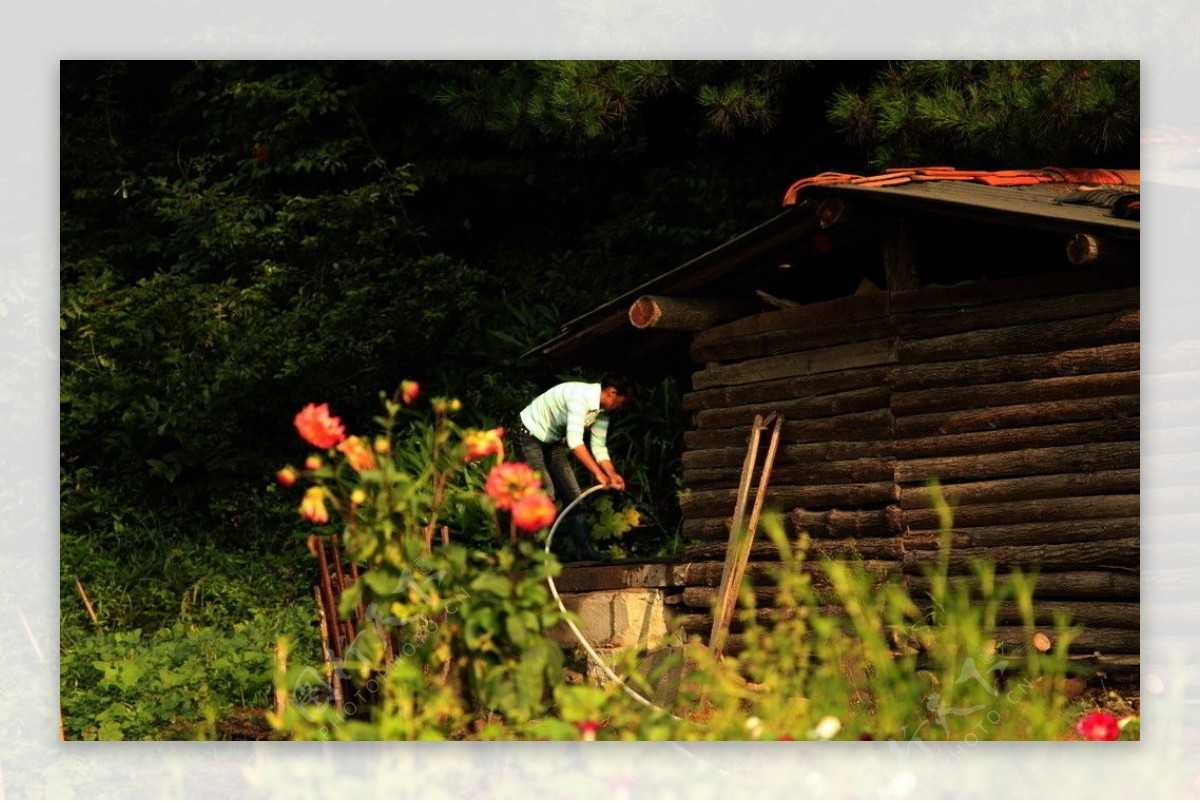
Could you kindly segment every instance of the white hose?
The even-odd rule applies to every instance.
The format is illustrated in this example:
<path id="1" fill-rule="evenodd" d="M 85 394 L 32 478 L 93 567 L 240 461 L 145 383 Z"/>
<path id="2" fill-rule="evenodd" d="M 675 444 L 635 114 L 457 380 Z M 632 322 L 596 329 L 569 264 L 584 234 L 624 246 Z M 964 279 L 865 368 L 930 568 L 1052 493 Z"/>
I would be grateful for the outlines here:
<path id="1" fill-rule="evenodd" d="M 680 719 L 645 698 L 624 682 L 596 652 L 573 621 L 560 596 L 552 576 L 547 576 L 547 581 L 552 594 L 558 605 L 566 617 L 565 621 L 594 662 L 610 679 L 619 683 L 626 693 L 641 703 L 660 712 L 671 715 L 676 721 Z M 550 553 L 554 533 L 559 525 L 573 508 L 592 493 L 605 489 L 604 485 L 597 484 L 585 490 L 562 510 L 548 532 L 545 547 L 546 552 Z"/>

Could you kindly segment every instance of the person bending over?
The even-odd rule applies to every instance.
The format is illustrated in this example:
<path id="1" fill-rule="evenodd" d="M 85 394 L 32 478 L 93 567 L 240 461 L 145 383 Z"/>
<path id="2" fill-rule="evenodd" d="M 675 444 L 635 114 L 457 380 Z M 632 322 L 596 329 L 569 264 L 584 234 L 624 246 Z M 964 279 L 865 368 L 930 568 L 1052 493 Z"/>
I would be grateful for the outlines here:
<path id="1" fill-rule="evenodd" d="M 560 502 L 563 508 L 580 496 L 581 490 L 568 455 L 572 455 L 603 486 L 618 490 L 625 490 L 625 481 L 612 462 L 606 447 L 609 415 L 622 407 L 632 395 L 632 384 L 626 376 L 607 374 L 599 383 L 573 382 L 560 383 L 540 395 L 520 412 L 515 440 L 525 461 L 541 474 L 551 498 Z M 584 518 L 579 510 L 574 510 L 566 521 L 572 542 L 581 557 L 591 560 L 603 558 L 589 540 Z"/>

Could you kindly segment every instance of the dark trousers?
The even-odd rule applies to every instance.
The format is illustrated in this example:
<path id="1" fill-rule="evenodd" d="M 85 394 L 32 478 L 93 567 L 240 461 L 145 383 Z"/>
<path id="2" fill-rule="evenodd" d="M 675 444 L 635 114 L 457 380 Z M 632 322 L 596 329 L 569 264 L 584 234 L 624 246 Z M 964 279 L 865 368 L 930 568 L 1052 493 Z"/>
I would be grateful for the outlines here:
<path id="1" fill-rule="evenodd" d="M 565 443 L 543 443 L 521 427 L 514 430 L 516 444 L 524 460 L 541 475 L 548 495 L 559 504 L 560 509 L 564 508 L 580 496 L 581 490 L 570 460 L 571 455 Z M 564 522 L 572 542 L 578 550 L 591 551 L 592 547 L 587 539 L 586 521 L 579 508 L 575 508 Z"/>

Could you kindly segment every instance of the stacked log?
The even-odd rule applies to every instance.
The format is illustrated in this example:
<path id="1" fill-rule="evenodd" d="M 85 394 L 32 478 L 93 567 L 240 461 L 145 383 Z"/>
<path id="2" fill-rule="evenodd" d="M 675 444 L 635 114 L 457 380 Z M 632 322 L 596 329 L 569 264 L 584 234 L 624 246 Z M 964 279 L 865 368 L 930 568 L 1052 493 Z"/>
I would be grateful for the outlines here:
<path id="1" fill-rule="evenodd" d="M 685 557 L 698 563 L 721 559 L 753 415 L 781 411 L 787 420 L 765 505 L 781 512 L 790 539 L 809 534 L 811 566 L 819 556 L 863 560 L 888 581 L 903 581 L 917 595 L 929 589 L 924 573 L 936 563 L 940 532 L 928 482 L 935 479 L 954 510 L 950 570 L 969 579 L 975 559 L 995 563 L 999 571 L 1037 572 L 1038 625 L 1049 624 L 1059 611 L 1093 629 L 1073 646 L 1077 652 L 1138 653 L 1139 479 L 1139 299 L 1137 270 L 1129 266 L 896 292 L 875 292 L 748 317 L 702 331 L 693 339 L 692 358 L 702 365 L 684 402 L 695 427 L 685 435 L 683 512 L 685 537 L 700 541 Z M 761 534 L 749 557 L 755 597 L 769 608 L 775 593 L 758 582 L 778 555 Z M 703 633 L 708 589 L 699 582 L 682 592 L 683 622 Z M 1001 624 L 1019 624 L 1008 609 Z"/>
<path id="2" fill-rule="evenodd" d="M 950 572 L 969 574 L 975 559 L 994 563 L 999 571 L 1037 572 L 1035 618 L 1039 626 L 1051 625 L 1057 612 L 1088 628 L 1071 646 L 1078 653 L 1137 654 L 1139 647 L 1138 567 L 1140 546 L 1139 445 L 1139 294 L 1136 286 L 1097 288 L 1084 277 L 1079 286 L 1063 295 L 993 299 L 958 288 L 955 302 L 974 301 L 952 314 L 943 308 L 945 290 L 922 290 L 892 295 L 892 311 L 900 344 L 897 365 L 890 375 L 895 432 L 896 480 L 904 523 L 904 566 L 911 590 L 923 590 L 922 572 L 936 563 L 940 534 L 927 481 L 936 479 L 953 510 Z M 1002 615 L 1000 638 L 1020 639 L 1019 620 L 1011 610 Z"/>

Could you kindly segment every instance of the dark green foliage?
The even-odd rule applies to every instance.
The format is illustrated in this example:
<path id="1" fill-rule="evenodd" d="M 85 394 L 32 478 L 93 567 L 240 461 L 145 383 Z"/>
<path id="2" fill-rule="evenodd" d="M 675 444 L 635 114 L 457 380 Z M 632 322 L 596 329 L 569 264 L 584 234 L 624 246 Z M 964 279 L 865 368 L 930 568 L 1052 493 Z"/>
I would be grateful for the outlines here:
<path id="1" fill-rule="evenodd" d="M 504 66 L 499 72 L 479 70 L 444 86 L 434 97 L 464 130 L 485 130 L 505 137 L 517 147 L 547 140 L 560 140 L 579 146 L 600 140 L 610 143 L 630 128 L 644 105 L 674 103 L 688 97 L 695 102 L 684 124 L 697 133 L 728 135 L 747 129 L 769 130 L 780 118 L 780 91 L 799 69 L 798 62 L 577 61 L 518 62 Z"/>
<path id="2" fill-rule="evenodd" d="M 868 149 L 871 164 L 877 168 L 946 163 L 965 168 L 1036 168 L 1044 166 L 1132 166 L 1137 164 L 1137 137 L 1140 121 L 1140 73 L 1137 61 L 927 61 L 898 63 L 881 74 L 866 92 L 849 86 L 840 88 L 830 104 L 829 118 L 837 128 Z"/>
<path id="3" fill-rule="evenodd" d="M 437 349 L 453 343 L 477 308 L 483 273 L 422 245 L 422 232 L 408 219 L 404 201 L 419 187 L 409 166 L 391 167 L 372 147 L 349 95 L 307 67 L 265 69 L 255 65 L 198 65 L 171 87 L 181 96 L 158 117 L 152 134 L 119 154 L 124 174 L 116 197 L 84 182 L 99 179 L 80 164 L 94 148 L 64 146 L 64 215 L 72 234 L 63 238 L 63 461 L 68 471 L 86 468 L 127 506 L 146 493 L 169 494 L 173 503 L 192 513 L 211 513 L 215 493 L 231 493 L 270 474 L 295 408 L 306 400 L 369 397 L 377 388 L 432 369 Z M 110 117 L 113 88 L 101 102 L 84 93 L 75 109 L 88 122 Z M 130 224 L 143 238 L 143 249 L 130 258 L 122 231 Z M 143 87 L 127 85 L 131 97 Z"/>
<path id="4" fill-rule="evenodd" d="M 73 643 L 77 632 L 93 628 L 74 582 L 80 580 L 103 628 L 107 630 L 139 628 L 151 631 L 179 620 L 196 625 L 229 625 L 307 601 L 313 575 L 312 564 L 299 537 L 290 537 L 291 521 L 276 523 L 285 533 L 274 535 L 273 552 L 265 548 L 235 548 L 169 536 L 175 531 L 170 524 L 159 524 L 160 517 L 112 516 L 82 534 L 67 529 L 60 535 L 60 583 L 63 599 L 60 619 L 64 644 Z M 265 582 L 273 588 L 269 596 L 262 593 Z"/>

